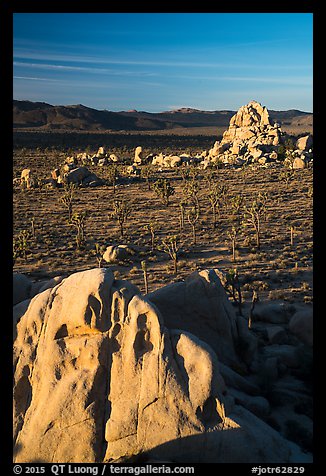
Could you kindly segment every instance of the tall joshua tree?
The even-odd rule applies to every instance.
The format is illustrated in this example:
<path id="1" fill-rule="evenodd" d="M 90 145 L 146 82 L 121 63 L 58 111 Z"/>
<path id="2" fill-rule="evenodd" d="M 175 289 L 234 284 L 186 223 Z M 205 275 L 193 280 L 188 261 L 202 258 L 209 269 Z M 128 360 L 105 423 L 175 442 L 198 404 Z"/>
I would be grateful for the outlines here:
<path id="1" fill-rule="evenodd" d="M 174 187 L 171 185 L 169 180 L 162 178 L 164 179 L 159 179 L 154 182 L 153 185 L 153 189 L 156 194 L 161 200 L 165 206 L 169 206 L 169 201 L 171 196 L 174 195 L 175 191 Z"/>
<path id="2" fill-rule="evenodd" d="M 266 218 L 267 213 L 266 204 L 267 198 L 267 194 L 259 193 L 257 197 L 253 200 L 250 206 L 245 205 L 244 210 L 245 211 L 244 218 L 244 225 L 251 225 L 253 228 L 255 233 L 257 249 L 260 249 L 261 243 L 261 224 L 263 219 Z"/>
<path id="3" fill-rule="evenodd" d="M 72 183 L 65 183 L 64 186 L 64 192 L 62 197 L 60 197 L 60 202 L 67 208 L 68 214 L 68 221 L 70 224 L 73 213 L 73 204 L 74 194 L 76 189 L 76 185 Z"/>
<path id="4" fill-rule="evenodd" d="M 132 212 L 132 207 L 131 203 L 127 200 L 123 199 L 115 199 L 112 204 L 113 208 L 113 210 L 111 214 L 112 218 L 116 219 L 119 225 L 120 231 L 120 236 L 123 237 L 124 235 L 124 227 L 126 222 L 128 218 Z"/>
<path id="5" fill-rule="evenodd" d="M 167 253 L 173 262 L 174 270 L 174 274 L 177 275 L 178 269 L 178 256 L 179 246 L 178 239 L 177 235 L 169 235 L 163 239 L 159 249 Z"/>

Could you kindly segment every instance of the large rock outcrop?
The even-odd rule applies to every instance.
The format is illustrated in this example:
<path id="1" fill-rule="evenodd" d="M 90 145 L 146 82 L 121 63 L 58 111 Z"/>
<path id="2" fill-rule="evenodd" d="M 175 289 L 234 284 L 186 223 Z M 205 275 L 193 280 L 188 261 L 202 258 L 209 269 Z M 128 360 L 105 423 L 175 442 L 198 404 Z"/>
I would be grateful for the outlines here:
<path id="1" fill-rule="evenodd" d="M 104 181 L 95 174 L 89 171 L 86 167 L 82 166 L 83 167 L 77 167 L 73 168 L 66 174 L 65 179 L 68 184 L 71 183 L 76 185 L 89 186 L 99 186 L 104 184 Z"/>
<path id="2" fill-rule="evenodd" d="M 214 161 L 219 160 L 228 163 L 260 162 L 261 163 L 275 159 L 275 151 L 280 144 L 284 141 L 285 135 L 281 130 L 279 124 L 271 124 L 268 111 L 266 107 L 255 101 L 251 101 L 246 105 L 242 106 L 235 115 L 231 118 L 229 127 L 224 133 L 221 142 L 216 142 L 209 153 L 210 159 Z"/>
<path id="3" fill-rule="evenodd" d="M 110 269 L 93 269 L 71 275 L 52 288 L 47 289 L 34 297 L 17 323 L 17 336 L 14 343 L 14 434 L 16 462 L 96 462 L 117 461 L 129 456 L 146 452 L 152 457 L 181 462 L 216 462 L 281 463 L 305 461 L 304 455 L 293 445 L 243 406 L 236 404 L 220 372 L 219 358 L 207 343 L 185 330 L 168 329 L 160 312 L 155 305 L 141 295 L 136 287 L 125 281 L 115 280 Z M 206 275 L 188 283 L 199 294 L 199 286 L 212 298 L 201 298 L 203 308 L 199 317 L 205 318 L 204 304 L 217 306 L 218 286 L 212 286 Z M 234 340 L 236 323 L 232 322 L 233 316 L 219 314 L 222 328 L 227 328 L 224 352 L 229 352 L 235 359 Z M 218 321 L 216 335 L 220 332 Z"/>
<path id="4" fill-rule="evenodd" d="M 250 361 L 255 351 L 255 339 L 249 332 L 243 318 L 236 315 L 234 309 L 229 300 L 218 276 L 215 271 L 211 269 L 193 273 L 182 282 L 173 283 L 148 294 L 147 298 L 158 308 L 164 319 L 165 325 L 169 328 L 177 328 L 192 333 L 211 346 L 216 353 L 220 361 L 231 367 L 238 369 L 243 368 L 247 356 Z"/>

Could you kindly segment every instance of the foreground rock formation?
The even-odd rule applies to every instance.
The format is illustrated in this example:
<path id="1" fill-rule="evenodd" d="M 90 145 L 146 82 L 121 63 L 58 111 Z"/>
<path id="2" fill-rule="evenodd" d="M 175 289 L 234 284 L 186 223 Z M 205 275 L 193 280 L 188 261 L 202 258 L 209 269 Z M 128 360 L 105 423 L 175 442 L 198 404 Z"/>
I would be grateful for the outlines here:
<path id="1" fill-rule="evenodd" d="M 259 396 L 254 397 L 256 386 L 245 377 L 246 357 L 254 358 L 256 347 L 252 344 L 250 335 L 228 301 L 216 273 L 212 270 L 193 274 L 175 294 L 177 300 L 167 326 L 163 290 L 144 298 L 136 287 L 126 281 L 116 280 L 109 269 L 93 269 L 72 275 L 24 302 L 25 310 L 17 318 L 17 336 L 14 343 L 14 434 L 16 462 L 98 462 L 119 461 L 146 452 L 149 457 L 178 462 L 212 462 L 282 463 L 310 461 L 310 457 L 247 409 L 259 405 Z M 207 343 L 208 328 L 213 328 L 212 346 Z M 197 296 L 197 309 L 192 309 L 191 295 Z M 191 326 L 191 316 L 201 321 Z M 242 376 L 234 371 L 238 366 Z M 235 390 L 240 381 L 241 390 Z"/>

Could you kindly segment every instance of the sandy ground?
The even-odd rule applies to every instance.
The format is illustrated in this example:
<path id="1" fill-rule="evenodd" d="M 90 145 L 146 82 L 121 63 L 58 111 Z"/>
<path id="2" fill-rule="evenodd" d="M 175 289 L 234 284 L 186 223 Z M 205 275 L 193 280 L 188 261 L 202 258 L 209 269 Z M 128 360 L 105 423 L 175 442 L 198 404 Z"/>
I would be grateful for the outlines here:
<path id="1" fill-rule="evenodd" d="M 313 238 L 312 207 L 312 169 L 295 170 L 288 186 L 280 177 L 281 167 L 274 168 L 219 169 L 216 179 L 218 183 L 227 187 L 227 200 L 220 210 L 215 230 L 212 224 L 212 214 L 207 194 L 207 178 L 202 170 L 197 179 L 199 190 L 200 217 L 196 225 L 196 244 L 192 244 L 192 234 L 190 225 L 186 219 L 184 229 L 180 232 L 179 222 L 183 185 L 180 169 L 157 171 L 150 181 L 163 177 L 168 178 L 175 191 L 167 208 L 143 179 L 118 185 L 114 196 L 111 184 L 93 188 L 79 188 L 74 192 L 73 211 L 86 211 L 85 231 L 86 243 L 82 250 L 76 250 L 75 229 L 67 222 L 67 211 L 60 201 L 64 191 L 60 189 L 50 189 L 40 188 L 22 191 L 19 186 L 14 186 L 13 197 L 14 239 L 23 229 L 30 230 L 34 221 L 35 235 L 29 240 L 27 257 L 17 257 L 14 266 L 14 271 L 25 273 L 35 280 L 42 280 L 59 275 L 64 275 L 98 266 L 95 254 L 95 243 L 104 246 L 119 244 L 129 244 L 136 252 L 128 261 L 115 264 L 102 263 L 102 266 L 111 266 L 117 277 L 130 280 L 144 292 L 144 284 L 141 260 L 147 260 L 149 291 L 183 278 L 196 269 L 217 268 L 226 271 L 234 268 L 238 270 L 244 302 L 249 304 L 254 289 L 258 292 L 260 300 L 279 300 L 294 303 L 312 303 L 312 260 Z M 268 197 L 266 205 L 267 217 L 262 223 L 261 236 L 261 248 L 257 251 L 253 228 L 249 226 L 240 230 L 237 238 L 236 261 L 232 261 L 232 248 L 228 234 L 234 222 L 230 204 L 230 198 L 242 193 L 245 204 L 250 205 L 260 192 L 266 192 Z M 42 153 L 38 151 L 17 149 L 14 153 L 14 177 L 19 177 L 22 169 L 29 167 L 38 178 L 50 177 L 50 171 L 61 163 L 67 154 L 57 151 Z M 117 222 L 111 217 L 113 197 L 124 199 L 132 203 L 132 212 L 125 226 L 125 236 L 121 238 Z M 179 234 L 179 249 L 178 276 L 173 275 L 173 264 L 168 255 L 157 249 L 163 238 L 170 234 Z M 155 250 L 151 250 L 150 234 L 144 227 L 151 222 L 156 222 Z M 91 170 L 104 179 L 108 176 L 107 167 L 90 166 Z M 290 227 L 294 227 L 293 246 L 290 241 Z"/>

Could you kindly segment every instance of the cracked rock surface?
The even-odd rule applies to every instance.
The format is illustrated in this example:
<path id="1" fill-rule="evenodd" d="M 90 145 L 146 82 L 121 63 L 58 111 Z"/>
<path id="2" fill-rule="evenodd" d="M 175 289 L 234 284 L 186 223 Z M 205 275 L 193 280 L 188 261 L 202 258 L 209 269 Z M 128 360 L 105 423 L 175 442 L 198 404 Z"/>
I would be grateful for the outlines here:
<path id="1" fill-rule="evenodd" d="M 295 445 L 281 437 L 279 433 L 241 405 L 237 404 L 222 375 L 230 375 L 226 365 L 229 361 L 241 363 L 236 353 L 239 326 L 231 309 L 224 303 L 218 276 L 211 271 L 192 276 L 187 282 L 183 298 L 191 291 L 197 296 L 197 311 L 213 330 L 224 354 L 229 350 L 229 356 L 220 367 L 220 356 L 208 342 L 190 332 L 189 313 L 183 320 L 178 309 L 173 309 L 178 323 L 185 323 L 183 328 L 166 327 L 163 314 L 148 298 L 143 297 L 135 286 L 126 281 L 116 280 L 109 269 L 92 269 L 73 274 L 56 285 L 34 296 L 17 323 L 17 336 L 14 343 L 14 426 L 15 462 L 113 462 L 144 453 L 154 459 L 181 462 L 259 462 L 280 463 L 305 461 L 305 457 Z M 210 312 L 209 307 L 214 305 L 217 310 Z"/>

